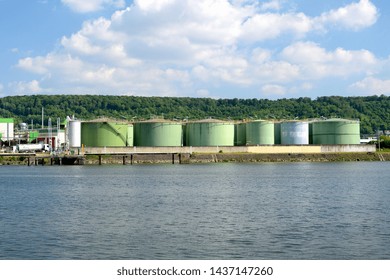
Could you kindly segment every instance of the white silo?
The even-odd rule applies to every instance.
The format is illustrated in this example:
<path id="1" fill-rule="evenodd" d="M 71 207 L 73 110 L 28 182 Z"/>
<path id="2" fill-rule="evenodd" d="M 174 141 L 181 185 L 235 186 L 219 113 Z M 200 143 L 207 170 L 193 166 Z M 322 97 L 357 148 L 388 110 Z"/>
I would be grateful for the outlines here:
<path id="1" fill-rule="evenodd" d="M 75 120 L 69 120 L 68 123 L 68 131 L 69 147 L 72 148 L 77 148 L 81 147 L 81 121 Z"/>

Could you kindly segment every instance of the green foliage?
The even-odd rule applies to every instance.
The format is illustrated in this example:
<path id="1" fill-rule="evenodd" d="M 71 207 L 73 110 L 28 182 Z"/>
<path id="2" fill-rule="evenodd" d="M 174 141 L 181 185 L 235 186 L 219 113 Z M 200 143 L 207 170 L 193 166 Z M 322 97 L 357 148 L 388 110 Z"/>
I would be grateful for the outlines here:
<path id="1" fill-rule="evenodd" d="M 148 119 L 155 117 L 163 117 L 167 119 L 195 119 L 212 118 L 237 120 L 242 119 L 302 119 L 326 117 L 336 117 L 352 119 L 359 119 L 361 123 L 361 133 L 366 134 L 372 134 L 379 130 L 390 129 L 390 97 L 386 96 L 350 97 L 331 96 L 321 97 L 314 100 L 307 98 L 271 100 L 265 99 L 221 99 L 178 97 L 148 97 L 126 96 L 76 95 L 34 95 L 32 96 L 17 96 L 0 98 L 0 117 L 14 117 L 17 123 L 22 121 L 30 123 L 31 119 L 35 124 L 41 124 L 41 111 L 43 106 L 45 111 L 45 124 L 50 116 L 53 122 L 59 117 L 63 119 L 67 116 L 75 115 L 77 118 L 87 120 L 102 116 L 119 119 L 134 120 Z"/>
<path id="2" fill-rule="evenodd" d="M 381 136 L 380 139 L 380 145 L 381 149 L 390 149 L 390 136 Z"/>

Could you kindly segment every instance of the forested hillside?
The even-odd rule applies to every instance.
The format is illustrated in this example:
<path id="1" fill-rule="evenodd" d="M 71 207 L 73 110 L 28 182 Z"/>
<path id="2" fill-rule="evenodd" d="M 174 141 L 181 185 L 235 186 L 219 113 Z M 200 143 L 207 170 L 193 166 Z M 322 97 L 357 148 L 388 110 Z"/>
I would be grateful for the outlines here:
<path id="1" fill-rule="evenodd" d="M 55 121 L 58 117 L 63 119 L 67 116 L 75 115 L 78 119 L 91 119 L 103 116 L 119 119 L 134 120 L 147 119 L 155 117 L 163 117 L 167 119 L 200 119 L 205 118 L 230 119 L 234 120 L 243 119 L 302 119 L 323 117 L 327 118 L 334 117 L 356 119 L 361 119 L 361 132 L 365 134 L 372 134 L 378 129 L 383 130 L 390 129 L 390 96 L 346 97 L 333 96 L 327 97 L 320 97 L 314 100 L 307 98 L 271 100 L 263 99 L 228 99 L 157 97 L 113 96 L 87 95 L 36 95 L 34 96 L 17 96 L 0 98 L 0 117 L 11 117 L 16 119 L 16 123 L 23 122 L 40 124 L 42 108 L 44 108 L 46 120 L 50 117 Z"/>

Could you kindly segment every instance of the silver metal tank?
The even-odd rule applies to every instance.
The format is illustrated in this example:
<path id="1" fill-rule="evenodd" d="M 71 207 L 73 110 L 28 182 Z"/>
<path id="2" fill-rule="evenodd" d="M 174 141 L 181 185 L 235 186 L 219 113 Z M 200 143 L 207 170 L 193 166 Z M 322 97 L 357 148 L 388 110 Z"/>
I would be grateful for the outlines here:
<path id="1" fill-rule="evenodd" d="M 289 121 L 287 122 L 282 122 L 281 125 L 281 144 L 284 145 L 308 145 L 309 143 L 309 123 L 305 121 Z"/>
<path id="2" fill-rule="evenodd" d="M 69 147 L 72 148 L 77 148 L 81 147 L 81 121 L 75 120 L 69 120 L 68 125 L 68 131 Z"/>

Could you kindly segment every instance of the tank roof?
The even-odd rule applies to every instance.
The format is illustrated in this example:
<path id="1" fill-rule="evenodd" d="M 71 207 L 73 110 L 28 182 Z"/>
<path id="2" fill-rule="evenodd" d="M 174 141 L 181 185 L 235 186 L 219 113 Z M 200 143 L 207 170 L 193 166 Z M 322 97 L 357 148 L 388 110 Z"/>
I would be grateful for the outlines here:
<path id="1" fill-rule="evenodd" d="M 322 120 L 320 121 L 329 122 L 359 122 L 359 120 L 355 119 L 348 119 L 336 118 L 333 118 L 329 119 Z"/>
<path id="2" fill-rule="evenodd" d="M 147 120 L 138 121 L 135 123 L 164 123 L 177 124 L 181 124 L 181 122 L 179 121 L 175 121 L 164 119 L 151 119 Z"/>
<path id="3" fill-rule="evenodd" d="M 211 119 L 207 119 L 199 120 L 191 121 L 188 123 L 219 123 L 234 124 L 234 122 L 232 121 L 227 121 L 215 119 L 213 119 L 209 118 Z"/>
<path id="4" fill-rule="evenodd" d="M 98 122 L 105 123 L 113 123 L 128 124 L 132 124 L 128 121 L 124 120 L 119 120 L 108 118 L 98 118 L 96 119 L 84 121 L 82 122 L 87 123 L 100 123 Z"/>

